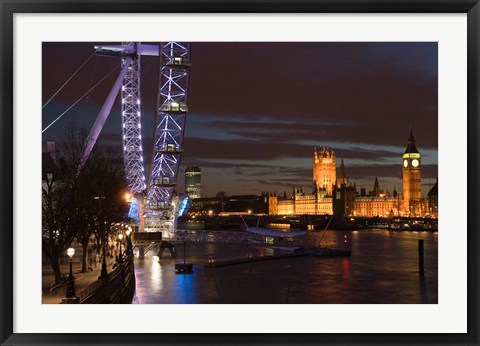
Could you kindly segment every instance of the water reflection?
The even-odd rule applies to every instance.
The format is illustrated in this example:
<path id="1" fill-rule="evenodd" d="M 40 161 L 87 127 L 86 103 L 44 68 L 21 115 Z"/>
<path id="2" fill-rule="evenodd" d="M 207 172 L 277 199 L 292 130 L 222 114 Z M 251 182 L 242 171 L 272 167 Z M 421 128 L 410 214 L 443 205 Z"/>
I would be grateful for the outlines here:
<path id="1" fill-rule="evenodd" d="M 186 259 L 195 265 L 193 274 L 175 274 L 174 264 L 183 258 L 183 246 L 178 247 L 178 260 L 166 258 L 159 261 L 148 255 L 143 259 L 135 259 L 137 287 L 135 300 L 139 303 L 265 303 L 412 303 L 437 303 L 437 233 L 389 232 L 382 230 L 340 232 L 328 231 L 321 243 L 336 244 L 343 244 L 346 235 L 353 254 L 348 258 L 301 257 L 252 263 L 216 268 L 204 268 L 209 256 L 214 256 L 217 260 L 246 257 L 250 254 L 269 256 L 279 251 L 246 244 L 188 244 L 186 250 Z M 425 279 L 420 279 L 418 273 L 418 239 L 425 239 Z M 319 241 L 320 233 L 308 235 Z"/>
<path id="2" fill-rule="evenodd" d="M 343 274 L 343 278 L 346 282 L 350 277 L 350 259 L 348 258 L 343 258 L 342 261 Z"/>

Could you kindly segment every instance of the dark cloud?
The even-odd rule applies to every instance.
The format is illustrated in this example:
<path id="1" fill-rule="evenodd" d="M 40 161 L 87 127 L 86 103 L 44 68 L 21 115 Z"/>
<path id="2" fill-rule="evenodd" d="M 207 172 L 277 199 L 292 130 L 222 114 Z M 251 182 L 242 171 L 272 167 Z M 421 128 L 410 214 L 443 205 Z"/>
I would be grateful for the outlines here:
<path id="1" fill-rule="evenodd" d="M 221 171 L 229 170 L 238 175 L 244 175 L 252 177 L 271 176 L 282 176 L 282 179 L 294 181 L 298 179 L 306 179 L 311 180 L 312 172 L 312 168 L 302 167 L 298 167 L 276 166 L 265 164 L 232 163 L 228 162 L 211 162 L 207 160 L 195 160 L 191 161 L 183 160 L 184 165 L 200 166 L 203 170 L 208 169 L 223 170 Z"/>
<path id="2" fill-rule="evenodd" d="M 360 144 L 403 146 L 406 142 L 409 132 L 407 128 L 404 132 L 396 131 L 385 124 L 376 127 L 372 129 L 372 126 L 361 122 L 340 122 L 336 123 L 332 122 L 321 122 L 317 121 L 307 122 L 299 118 L 297 122 L 279 122 L 275 119 L 270 119 L 270 121 L 260 122 L 250 121 L 213 121 L 205 123 L 206 128 L 211 127 L 217 128 L 221 131 L 249 139 L 274 143 L 295 143 L 301 141 L 311 141 L 319 144 L 331 142 L 362 143 Z M 426 142 L 433 139 L 431 136 L 423 136 L 423 133 L 414 129 L 420 140 L 418 143 L 420 148 L 425 149 L 438 147 L 436 142 Z M 392 137 L 404 137 L 397 141 L 393 142 Z M 388 124 L 388 119 L 383 120 Z"/>
<path id="3" fill-rule="evenodd" d="M 391 177 L 401 179 L 403 176 L 401 164 L 379 165 L 358 165 L 350 166 L 346 165 L 346 171 L 349 178 L 353 180 L 358 179 L 366 179 L 371 178 L 377 176 L 387 177 Z M 437 177 L 438 173 L 438 165 L 434 164 L 423 164 L 422 167 L 422 178 L 433 178 Z"/>
<path id="4" fill-rule="evenodd" d="M 237 116 L 256 121 L 263 116 L 280 122 L 291 121 L 308 124 L 317 120 L 333 123 L 352 122 L 363 125 L 361 130 L 351 136 L 354 141 L 360 136 L 366 139 L 385 134 L 383 144 L 403 143 L 410 127 L 414 127 L 418 133 L 422 133 L 425 145 L 436 146 L 437 140 L 437 43 L 221 43 L 204 43 L 196 46 L 193 57 L 197 56 L 191 77 L 191 89 L 199 91 L 189 97 L 192 112 L 206 112 L 226 117 Z M 335 130 L 332 135 L 337 136 L 342 134 Z M 227 66 L 221 65 L 222 61 L 228 62 Z"/>
<path id="5" fill-rule="evenodd" d="M 258 183 L 261 185 L 269 186 L 269 187 L 273 186 L 278 187 L 287 187 L 291 188 L 297 186 L 299 186 L 301 183 L 302 182 L 290 183 L 276 180 L 272 181 L 273 180 L 268 181 L 264 180 L 258 180 L 257 183 Z"/>
<path id="6" fill-rule="evenodd" d="M 184 141 L 185 153 L 185 158 L 218 159 L 262 161 L 267 161 L 284 158 L 313 158 L 313 149 L 312 145 L 288 143 L 277 143 L 268 141 L 236 140 L 218 140 L 214 139 L 185 137 Z M 379 160 L 397 157 L 402 153 L 383 150 L 373 150 L 357 147 L 353 147 L 350 149 L 335 149 L 337 157 L 371 160 L 374 159 Z"/>

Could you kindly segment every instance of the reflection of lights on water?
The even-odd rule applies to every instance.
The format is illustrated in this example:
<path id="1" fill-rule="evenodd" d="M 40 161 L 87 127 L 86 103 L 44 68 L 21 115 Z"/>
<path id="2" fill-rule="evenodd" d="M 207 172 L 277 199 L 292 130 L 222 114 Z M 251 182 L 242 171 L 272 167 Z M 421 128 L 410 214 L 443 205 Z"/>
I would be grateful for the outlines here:
<path id="1" fill-rule="evenodd" d="M 349 279 L 350 277 L 350 263 L 349 259 L 345 258 L 342 261 L 343 275 L 343 279 Z"/>
<path id="2" fill-rule="evenodd" d="M 154 256 L 152 257 L 151 278 L 151 286 L 153 290 L 157 290 L 162 288 L 163 284 L 162 280 L 163 278 L 162 268 L 161 267 L 158 256 Z"/>

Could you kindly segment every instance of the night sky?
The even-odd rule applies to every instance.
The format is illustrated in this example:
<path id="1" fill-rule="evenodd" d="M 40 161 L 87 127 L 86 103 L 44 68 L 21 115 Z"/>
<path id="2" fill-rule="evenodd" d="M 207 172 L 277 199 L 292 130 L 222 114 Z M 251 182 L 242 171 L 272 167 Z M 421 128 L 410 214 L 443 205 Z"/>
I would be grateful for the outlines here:
<path id="1" fill-rule="evenodd" d="M 183 192 L 184 170 L 189 165 L 198 165 L 202 170 L 202 196 L 214 196 L 219 190 L 231 194 L 257 194 L 266 191 L 291 194 L 292 186 L 303 186 L 306 192 L 312 190 L 312 157 L 314 146 L 328 146 L 336 149 L 337 167 L 343 157 L 349 179 L 370 190 L 377 175 L 381 188 L 402 190 L 402 173 L 401 158 L 411 128 L 422 156 L 422 180 L 424 197 L 437 178 L 438 149 L 437 80 L 438 78 L 437 43 L 192 43 L 187 122 L 179 180 L 178 192 Z M 43 103 L 50 98 L 71 75 L 92 53 L 95 43 L 43 43 Z M 43 110 L 43 128 L 50 123 L 119 63 L 119 59 L 94 56 L 69 84 Z M 83 99 L 58 122 L 43 134 L 43 139 L 61 140 L 66 125 L 72 120 L 89 131 L 118 72 L 113 74 L 87 97 Z M 150 160 L 154 122 L 158 69 L 158 58 L 142 57 L 142 125 L 146 163 Z M 121 154 L 122 144 L 120 98 L 119 96 L 97 143 L 107 145 Z"/>

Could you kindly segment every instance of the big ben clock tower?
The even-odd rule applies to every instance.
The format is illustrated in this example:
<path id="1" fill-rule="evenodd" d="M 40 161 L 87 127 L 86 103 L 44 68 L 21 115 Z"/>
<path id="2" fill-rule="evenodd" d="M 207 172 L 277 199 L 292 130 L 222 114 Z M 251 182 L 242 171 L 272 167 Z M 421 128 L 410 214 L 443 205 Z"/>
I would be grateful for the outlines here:
<path id="1" fill-rule="evenodd" d="M 410 216 L 420 216 L 421 212 L 421 156 L 416 146 L 412 131 L 411 130 L 407 142 L 407 146 L 403 156 L 403 184 L 404 212 Z"/>

